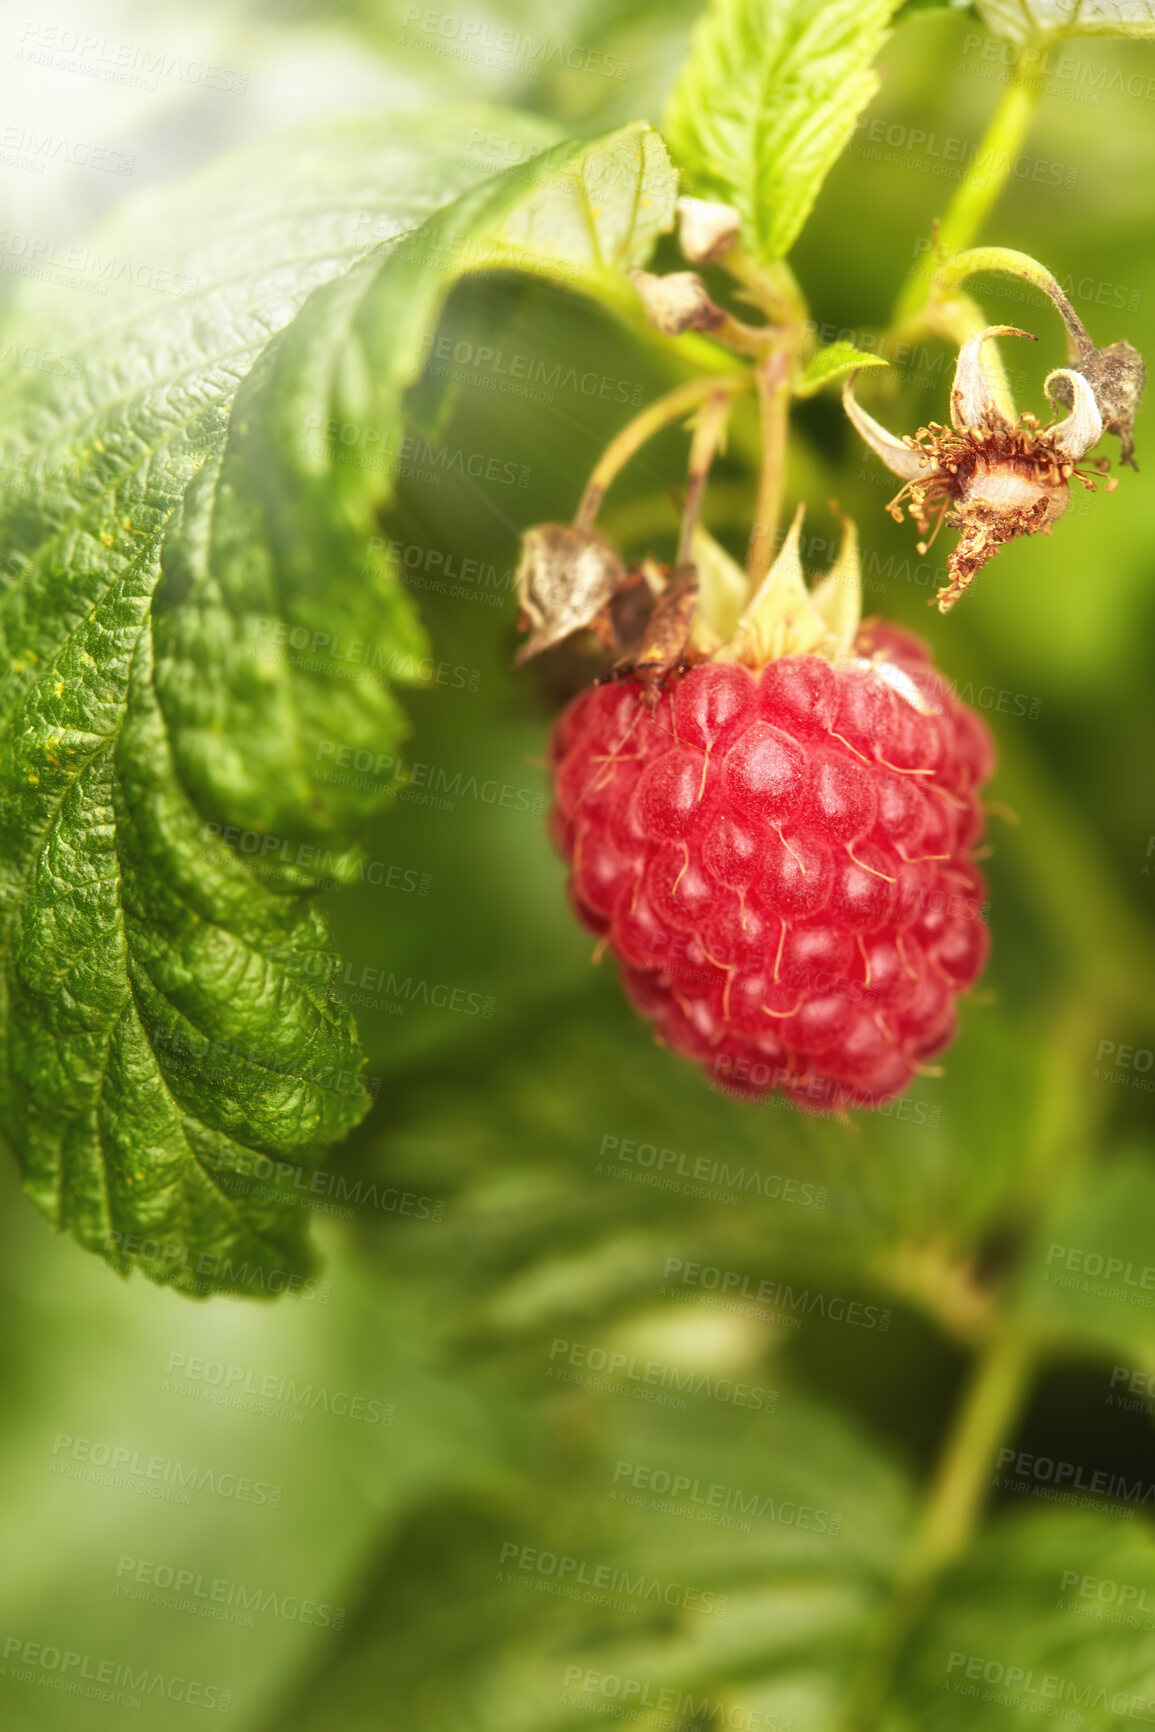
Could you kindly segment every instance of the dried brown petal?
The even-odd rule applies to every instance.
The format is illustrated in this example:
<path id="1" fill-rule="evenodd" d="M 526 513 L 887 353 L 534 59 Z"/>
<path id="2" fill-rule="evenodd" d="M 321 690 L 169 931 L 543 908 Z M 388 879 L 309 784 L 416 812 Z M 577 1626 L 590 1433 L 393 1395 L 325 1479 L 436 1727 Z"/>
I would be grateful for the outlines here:
<path id="1" fill-rule="evenodd" d="M 543 524 L 526 531 L 515 580 L 519 602 L 532 630 L 531 635 L 516 653 L 515 666 L 590 624 L 626 579 L 625 568 L 615 548 L 599 533 L 561 524 Z"/>

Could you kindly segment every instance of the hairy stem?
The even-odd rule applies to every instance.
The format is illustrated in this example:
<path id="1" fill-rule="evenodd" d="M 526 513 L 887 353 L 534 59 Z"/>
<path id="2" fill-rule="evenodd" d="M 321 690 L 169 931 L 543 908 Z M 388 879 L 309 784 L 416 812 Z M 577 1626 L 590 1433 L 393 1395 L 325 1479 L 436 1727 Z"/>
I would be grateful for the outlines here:
<path id="1" fill-rule="evenodd" d="M 807 318 L 807 308 L 804 296 L 788 264 L 783 260 L 762 264 L 755 263 L 739 246 L 735 246 L 719 262 L 745 290 L 745 298 L 762 310 L 773 324 L 804 328 Z"/>
<path id="2" fill-rule="evenodd" d="M 680 567 L 689 563 L 694 532 L 699 518 L 707 480 L 712 463 L 725 429 L 732 402 L 732 394 L 717 392 L 705 401 L 698 415 L 690 452 L 687 490 L 675 564 Z"/>
<path id="3" fill-rule="evenodd" d="M 756 378 L 762 412 L 762 457 L 754 523 L 751 532 L 747 560 L 751 592 L 757 588 L 772 562 L 785 488 L 790 398 L 790 351 L 784 344 L 772 352 L 756 369 Z"/>
<path id="4" fill-rule="evenodd" d="M 895 324 L 905 324 L 913 320 L 934 296 L 938 262 L 970 245 L 1003 188 L 1031 124 L 1039 93 L 1020 65 L 1007 86 L 976 155 L 958 187 L 939 226 L 935 247 L 909 279 L 895 310 Z"/>
<path id="5" fill-rule="evenodd" d="M 751 386 L 753 376 L 748 369 L 727 375 L 698 377 L 690 380 L 656 400 L 625 426 L 608 445 L 591 474 L 574 519 L 576 528 L 588 530 L 592 527 L 606 493 L 623 468 L 648 440 L 672 422 L 693 410 L 705 400 L 718 396 L 728 397 Z"/>

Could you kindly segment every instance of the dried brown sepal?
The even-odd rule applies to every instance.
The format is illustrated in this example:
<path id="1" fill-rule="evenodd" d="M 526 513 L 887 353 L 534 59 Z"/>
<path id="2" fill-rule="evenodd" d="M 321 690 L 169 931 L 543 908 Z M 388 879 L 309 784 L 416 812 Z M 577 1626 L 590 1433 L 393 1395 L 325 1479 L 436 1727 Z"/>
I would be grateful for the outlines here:
<path id="1" fill-rule="evenodd" d="M 1138 470 L 1134 457 L 1134 423 L 1145 384 L 1145 364 L 1140 354 L 1128 342 L 1120 341 L 1099 350 L 1093 349 L 1073 364 L 1073 369 L 1083 375 L 1092 387 L 1106 431 L 1115 434 L 1121 442 L 1120 462 Z"/>
<path id="2" fill-rule="evenodd" d="M 521 556 L 515 578 L 523 622 L 532 633 L 516 654 L 515 665 L 522 665 L 525 661 L 599 619 L 615 594 L 627 581 L 626 569 L 615 547 L 599 533 L 567 525 L 546 523 L 529 529 L 523 537 Z"/>
<path id="3" fill-rule="evenodd" d="M 663 335 L 676 336 L 691 331 L 707 332 L 715 331 L 728 322 L 728 314 L 712 300 L 701 278 L 694 272 L 675 272 L 660 277 L 635 266 L 630 275 L 641 299 L 648 322 Z"/>

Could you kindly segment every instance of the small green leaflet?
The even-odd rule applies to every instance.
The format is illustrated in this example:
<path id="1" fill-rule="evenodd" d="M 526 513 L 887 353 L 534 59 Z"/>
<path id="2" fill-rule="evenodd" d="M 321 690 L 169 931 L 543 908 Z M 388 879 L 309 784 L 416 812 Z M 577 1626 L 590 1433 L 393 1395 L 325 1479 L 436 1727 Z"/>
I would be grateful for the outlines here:
<path id="1" fill-rule="evenodd" d="M 813 395 L 825 385 L 864 367 L 888 366 L 888 362 L 878 355 L 860 350 L 845 342 L 836 342 L 818 352 L 807 362 L 796 390 L 796 396 L 805 397 Z"/>
<path id="2" fill-rule="evenodd" d="M 1155 4 L 1150 0 L 975 0 L 976 8 L 982 20 L 993 33 L 1023 45 L 1051 42 L 1077 36 L 1096 36 L 1155 38 Z"/>
<path id="3" fill-rule="evenodd" d="M 686 172 L 688 190 L 733 204 L 742 215 L 744 243 L 756 261 L 766 263 L 785 256 L 807 218 L 825 178 L 851 136 L 856 118 L 879 86 L 870 65 L 886 37 L 897 0 L 713 0 L 692 36 L 691 49 L 672 96 L 666 128 L 673 155 Z"/>
<path id="4" fill-rule="evenodd" d="M 309 894 L 387 794 L 320 793 L 308 774 L 322 738 L 389 751 L 405 730 L 393 683 L 420 679 L 425 640 L 403 591 L 365 563 L 375 505 L 388 496 L 392 467 L 341 466 L 328 417 L 372 427 L 397 450 L 404 390 L 422 369 L 422 340 L 453 280 L 469 269 L 538 268 L 616 304 L 632 296 L 621 266 L 641 261 L 673 213 L 673 175 L 656 134 L 644 127 L 546 152 L 552 133 L 533 117 L 498 115 L 499 131 L 541 154 L 504 177 L 476 148 L 476 112 L 332 129 L 211 173 L 191 199 L 146 200 L 136 223 L 104 236 L 98 257 L 163 260 L 166 292 L 133 279 L 112 306 L 72 290 L 37 294 L 9 326 L 13 363 L 0 424 L 5 473 L 0 506 L 8 579 L 0 601 L 0 1123 L 17 1150 L 31 1197 L 53 1223 L 114 1263 L 189 1292 L 279 1293 L 306 1278 L 310 1256 L 293 1175 L 357 1122 L 369 1105 L 352 1018 L 327 990 L 337 957 Z M 361 680 L 332 647 L 356 640 L 382 657 Z M 28 344 L 72 358 L 61 372 L 19 371 Z"/>

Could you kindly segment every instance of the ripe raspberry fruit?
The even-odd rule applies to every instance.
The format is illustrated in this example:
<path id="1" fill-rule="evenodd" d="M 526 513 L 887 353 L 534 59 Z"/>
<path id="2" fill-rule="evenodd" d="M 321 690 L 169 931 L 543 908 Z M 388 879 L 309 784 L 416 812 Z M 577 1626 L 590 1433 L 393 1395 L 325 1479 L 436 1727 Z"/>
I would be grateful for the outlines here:
<path id="1" fill-rule="evenodd" d="M 571 867 L 570 889 L 578 916 L 618 957 L 627 994 L 665 1043 L 699 1063 L 720 1087 L 753 1098 L 778 1090 L 811 1112 L 876 1106 L 905 1090 L 919 1065 L 944 1050 L 956 1030 L 956 1000 L 981 974 L 989 944 L 981 912 L 986 888 L 971 855 L 984 829 L 978 790 L 993 768 L 993 746 L 983 722 L 951 694 L 919 640 L 892 626 L 856 622 L 842 653 L 787 653 L 751 666 L 723 656 L 670 674 L 658 700 L 638 676 L 590 688 L 568 705 L 553 733 L 554 838 Z"/>

